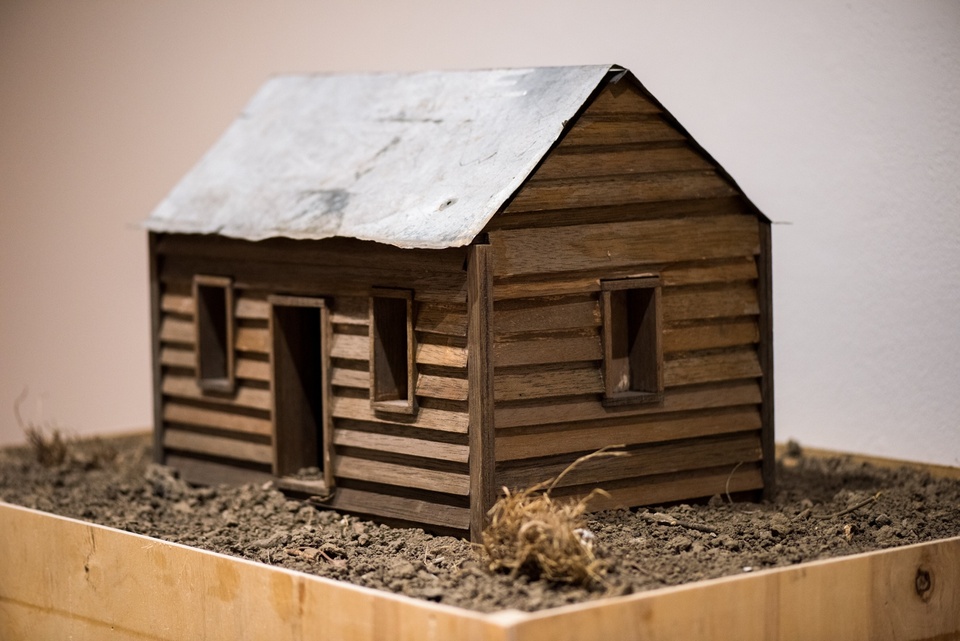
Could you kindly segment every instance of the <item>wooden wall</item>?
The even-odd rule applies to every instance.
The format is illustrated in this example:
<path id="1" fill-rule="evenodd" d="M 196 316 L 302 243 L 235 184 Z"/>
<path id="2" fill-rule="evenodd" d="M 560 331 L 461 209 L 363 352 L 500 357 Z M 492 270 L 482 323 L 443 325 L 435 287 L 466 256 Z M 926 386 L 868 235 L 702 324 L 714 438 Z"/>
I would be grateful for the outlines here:
<path id="1" fill-rule="evenodd" d="M 493 265 L 496 458 L 498 485 L 525 486 L 556 475 L 579 456 L 611 444 L 627 444 L 630 457 L 589 462 L 564 479 L 560 492 L 579 493 L 599 484 L 610 492 L 609 499 L 596 499 L 595 508 L 666 501 L 762 488 L 760 321 L 758 266 L 762 223 L 752 207 L 661 109 L 627 81 L 606 87 L 507 207 L 487 225 Z M 600 279 L 659 273 L 662 283 L 664 374 L 665 396 L 662 404 L 603 408 Z"/>
<path id="2" fill-rule="evenodd" d="M 333 426 L 335 495 L 331 503 L 336 508 L 464 531 L 469 523 L 467 423 L 466 292 L 465 249 L 434 251 L 404 250 L 352 240 L 308 241 L 273 240 L 254 243 L 212 237 L 168 235 L 153 237 L 158 339 L 159 440 L 167 463 L 179 467 L 188 479 L 200 482 L 262 481 L 272 478 L 271 378 L 268 294 L 283 294 L 326 297 L 332 329 L 329 416 Z M 372 412 L 369 399 L 369 294 L 372 286 L 414 289 L 418 413 L 414 416 Z M 194 273 L 232 276 L 235 290 L 236 391 L 229 394 L 201 392 L 196 382 L 194 367 L 194 302 L 189 292 Z"/>

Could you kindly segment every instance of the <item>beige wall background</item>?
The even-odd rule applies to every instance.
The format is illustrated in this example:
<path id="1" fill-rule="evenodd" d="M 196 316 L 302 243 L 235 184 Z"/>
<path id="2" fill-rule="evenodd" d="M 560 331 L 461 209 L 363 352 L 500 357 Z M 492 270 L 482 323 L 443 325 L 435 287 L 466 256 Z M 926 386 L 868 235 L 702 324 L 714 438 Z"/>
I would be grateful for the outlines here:
<path id="1" fill-rule="evenodd" d="M 828 2 L 496 0 L 469 3 L 435 0 L 223 1 L 167 0 L 163 2 L 3 0 L 0 4 L 0 444 L 24 439 L 14 417 L 14 400 L 26 389 L 23 418 L 84 434 L 144 428 L 151 420 L 146 235 L 136 226 L 232 120 L 266 76 L 278 73 L 520 66 L 617 62 L 630 68 L 725 167 L 777 225 L 774 232 L 777 438 L 839 449 L 960 466 L 960 10 L 953 0 Z"/>

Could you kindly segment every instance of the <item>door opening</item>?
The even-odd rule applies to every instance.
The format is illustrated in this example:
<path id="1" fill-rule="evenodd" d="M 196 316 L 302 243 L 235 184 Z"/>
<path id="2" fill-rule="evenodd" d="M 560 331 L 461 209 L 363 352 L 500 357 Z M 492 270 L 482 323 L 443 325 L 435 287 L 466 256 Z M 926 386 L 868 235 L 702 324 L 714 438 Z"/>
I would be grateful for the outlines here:
<path id="1" fill-rule="evenodd" d="M 314 491 L 319 486 L 329 488 L 332 484 L 332 478 L 329 453 L 329 430 L 327 426 L 327 375 L 329 358 L 326 343 L 328 320 L 327 309 L 322 299 L 281 296 L 270 296 L 271 313 L 270 322 L 272 347 L 274 474 L 279 477 L 303 476 L 293 484 L 306 484 Z M 309 468 L 317 468 L 318 474 L 305 476 L 298 474 Z"/>

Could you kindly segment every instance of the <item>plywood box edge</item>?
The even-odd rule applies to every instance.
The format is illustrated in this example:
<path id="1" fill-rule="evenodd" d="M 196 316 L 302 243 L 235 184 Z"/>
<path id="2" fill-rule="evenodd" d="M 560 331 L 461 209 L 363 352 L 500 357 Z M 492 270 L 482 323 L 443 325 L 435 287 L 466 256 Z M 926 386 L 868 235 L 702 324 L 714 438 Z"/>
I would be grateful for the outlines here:
<path id="1" fill-rule="evenodd" d="M 483 614 L 333 581 L 6 504 L 0 503 L 0 554 L 6 566 L 0 580 L 0 638 L 149 639 L 340 639 L 358 641 L 370 639 L 455 639 L 528 641 L 601 638 L 610 641 L 649 639 L 727 639 L 733 629 L 739 639 L 800 639 L 804 638 L 893 639 L 952 638 L 960 634 L 960 537 L 753 573 L 531 613 L 511 611 Z"/>

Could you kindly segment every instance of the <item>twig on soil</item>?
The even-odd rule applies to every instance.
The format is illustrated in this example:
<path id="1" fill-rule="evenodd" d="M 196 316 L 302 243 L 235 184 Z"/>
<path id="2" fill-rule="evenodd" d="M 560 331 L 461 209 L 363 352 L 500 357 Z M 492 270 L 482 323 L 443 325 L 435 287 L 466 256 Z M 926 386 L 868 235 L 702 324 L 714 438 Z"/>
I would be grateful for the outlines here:
<path id="1" fill-rule="evenodd" d="M 853 506 L 839 512 L 827 515 L 819 515 L 815 517 L 819 519 L 826 520 L 836 518 L 849 514 L 871 503 L 878 501 L 883 492 L 877 492 L 876 494 L 860 502 Z"/>
<path id="2" fill-rule="evenodd" d="M 730 493 L 730 483 L 734 475 L 739 468 L 743 464 L 742 460 L 735 465 L 733 469 L 728 476 L 726 480 L 725 487 L 725 494 L 727 499 L 730 504 L 734 503 Z"/>
<path id="3" fill-rule="evenodd" d="M 677 519 L 669 515 L 662 513 L 654 513 L 645 512 L 637 514 L 638 518 L 655 524 L 668 526 L 681 527 L 698 531 L 710 534 L 717 534 L 718 530 L 710 526 Z"/>

